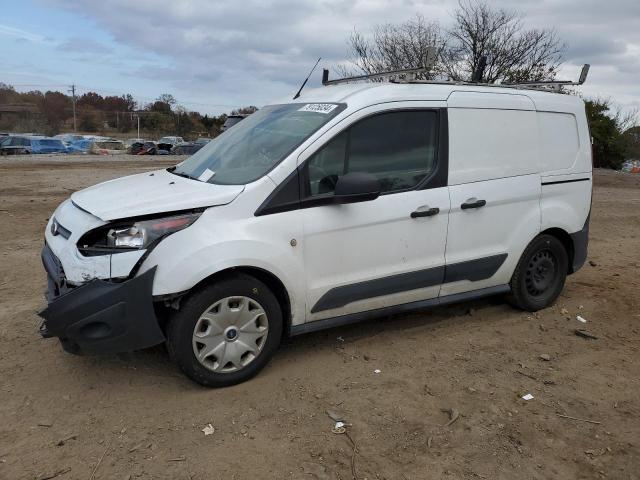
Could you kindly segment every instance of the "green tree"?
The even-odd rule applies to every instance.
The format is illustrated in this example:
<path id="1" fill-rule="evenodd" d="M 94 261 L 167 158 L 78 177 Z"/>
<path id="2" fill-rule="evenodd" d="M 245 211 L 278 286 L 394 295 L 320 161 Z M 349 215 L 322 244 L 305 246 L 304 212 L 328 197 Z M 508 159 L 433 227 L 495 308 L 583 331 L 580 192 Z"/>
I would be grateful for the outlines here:
<path id="1" fill-rule="evenodd" d="M 592 146 L 594 167 L 619 169 L 624 161 L 625 157 L 625 151 L 627 147 L 627 140 L 623 134 L 625 119 L 617 112 L 613 111 L 610 101 L 603 99 L 586 100 L 586 112 L 593 144 Z"/>

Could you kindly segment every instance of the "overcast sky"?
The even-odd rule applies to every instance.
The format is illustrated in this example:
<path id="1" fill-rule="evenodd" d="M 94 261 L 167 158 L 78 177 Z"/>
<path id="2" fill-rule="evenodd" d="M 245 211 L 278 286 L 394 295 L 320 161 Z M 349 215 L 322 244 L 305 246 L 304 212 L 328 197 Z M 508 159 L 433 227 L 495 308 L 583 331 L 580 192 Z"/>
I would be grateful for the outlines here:
<path id="1" fill-rule="evenodd" d="M 211 113 L 220 113 L 242 105 L 263 105 L 295 92 L 317 58 L 324 57 L 313 77 L 313 84 L 319 84 L 321 67 L 331 67 L 345 59 L 347 39 L 354 28 L 366 34 L 374 24 L 405 21 L 420 12 L 427 20 L 437 20 L 445 27 L 450 24 L 456 0 L 235 0 L 3 0 L 0 18 L 0 81 L 15 85 L 18 90 L 41 89 L 64 90 L 74 82 L 80 94 L 91 90 L 103 94 L 132 93 L 139 102 L 146 103 L 162 93 L 171 93 L 188 109 Z M 555 28 L 568 47 L 561 77 L 575 79 L 583 62 L 592 64 L 588 81 L 581 89 L 586 96 L 606 97 L 627 108 L 640 107 L 640 0 L 499 0 L 491 4 L 524 12 L 526 25 L 532 27 Z"/>

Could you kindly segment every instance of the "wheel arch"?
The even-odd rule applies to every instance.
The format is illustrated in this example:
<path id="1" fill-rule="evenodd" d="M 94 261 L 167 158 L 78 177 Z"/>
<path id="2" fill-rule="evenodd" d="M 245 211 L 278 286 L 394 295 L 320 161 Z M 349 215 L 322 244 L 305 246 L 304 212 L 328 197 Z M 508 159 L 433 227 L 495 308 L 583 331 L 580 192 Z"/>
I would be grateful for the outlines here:
<path id="1" fill-rule="evenodd" d="M 575 273 L 573 268 L 575 253 L 575 247 L 574 242 L 570 234 L 565 230 L 561 228 L 557 227 L 552 227 L 540 232 L 540 235 L 546 234 L 552 236 L 556 238 L 561 242 L 565 249 L 567 253 L 568 259 L 568 274 Z"/>
<path id="2" fill-rule="evenodd" d="M 224 269 L 211 274 L 201 280 L 189 290 L 188 294 L 206 285 L 213 283 L 219 279 L 234 273 L 243 273 L 254 277 L 269 287 L 275 295 L 282 310 L 284 324 L 283 327 L 283 336 L 289 336 L 292 322 L 292 312 L 290 295 L 282 281 L 274 274 L 265 269 L 253 266 L 238 266 Z"/>

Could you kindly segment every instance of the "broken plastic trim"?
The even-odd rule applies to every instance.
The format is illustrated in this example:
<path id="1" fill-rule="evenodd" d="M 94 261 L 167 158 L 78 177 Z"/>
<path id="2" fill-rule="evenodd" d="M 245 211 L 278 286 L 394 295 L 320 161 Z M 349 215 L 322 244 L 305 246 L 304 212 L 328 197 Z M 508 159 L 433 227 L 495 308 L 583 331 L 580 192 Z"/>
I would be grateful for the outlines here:
<path id="1" fill-rule="evenodd" d="M 186 210 L 176 211 L 119 219 L 91 230 L 83 234 L 76 244 L 79 251 L 85 257 L 115 254 L 152 248 L 161 240 L 174 233 L 190 226 L 194 223 L 205 210 L 205 208 L 198 208 Z M 193 221 L 182 228 L 169 232 L 157 238 L 145 247 L 114 247 L 106 245 L 106 238 L 109 231 L 113 229 L 124 229 L 132 227 L 135 223 L 162 219 L 179 216 L 182 215 L 195 215 Z M 104 246 L 99 243 L 104 241 Z"/>
<path id="2" fill-rule="evenodd" d="M 122 283 L 112 283 L 97 279 L 74 289 L 52 301 L 39 315 L 45 320 L 39 332 L 46 338 L 55 336 L 60 338 L 65 349 L 71 353 L 82 354 L 102 354 L 126 352 L 149 347 L 163 342 L 165 338 L 156 318 L 152 294 L 153 281 L 157 266 L 139 276 Z"/>

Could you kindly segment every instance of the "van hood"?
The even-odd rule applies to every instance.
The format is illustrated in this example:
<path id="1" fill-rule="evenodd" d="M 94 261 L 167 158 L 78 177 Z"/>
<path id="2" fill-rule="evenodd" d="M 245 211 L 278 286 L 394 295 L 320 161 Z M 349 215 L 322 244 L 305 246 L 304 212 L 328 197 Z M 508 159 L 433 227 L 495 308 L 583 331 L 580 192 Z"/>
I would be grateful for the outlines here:
<path id="1" fill-rule="evenodd" d="M 71 199 L 77 206 L 105 221 L 166 212 L 172 212 L 194 208 L 224 205 L 234 200 L 244 189 L 244 185 L 215 185 L 178 176 L 164 170 L 150 172 L 128 176 L 101 183 L 72 194 Z"/>

